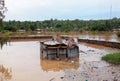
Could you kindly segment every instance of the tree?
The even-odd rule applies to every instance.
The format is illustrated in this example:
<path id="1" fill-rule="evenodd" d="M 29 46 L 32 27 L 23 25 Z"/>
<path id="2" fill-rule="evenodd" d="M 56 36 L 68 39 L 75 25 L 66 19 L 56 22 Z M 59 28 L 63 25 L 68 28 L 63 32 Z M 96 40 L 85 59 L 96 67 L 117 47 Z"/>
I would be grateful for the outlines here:
<path id="1" fill-rule="evenodd" d="M 5 6 L 4 0 L 0 0 L 0 19 L 2 19 L 6 16 L 4 14 L 7 9 Z"/>
<path id="2" fill-rule="evenodd" d="M 0 32 L 2 28 L 2 22 L 5 16 L 4 14 L 7 9 L 5 6 L 4 0 L 0 0 Z M 0 39 L 0 47 L 2 48 L 3 45 L 6 44 L 8 39 L 6 38 L 8 37 L 4 37 Z"/>
<path id="3" fill-rule="evenodd" d="M 5 16 L 4 12 L 5 13 L 7 9 L 5 6 L 4 0 L 0 0 L 0 31 L 2 28 L 2 20 L 3 20 Z"/>

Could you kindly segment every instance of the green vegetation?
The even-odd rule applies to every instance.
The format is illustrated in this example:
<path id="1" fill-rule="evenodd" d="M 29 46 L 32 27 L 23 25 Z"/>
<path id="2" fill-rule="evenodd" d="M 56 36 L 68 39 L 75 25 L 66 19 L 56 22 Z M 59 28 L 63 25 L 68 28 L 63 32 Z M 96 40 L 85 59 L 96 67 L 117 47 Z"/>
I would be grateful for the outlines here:
<path id="1" fill-rule="evenodd" d="M 102 57 L 102 60 L 104 60 L 110 63 L 115 64 L 120 64 L 120 53 L 112 53 L 114 54 L 109 54 Z"/>
<path id="2" fill-rule="evenodd" d="M 120 30 L 118 33 L 117 31 L 117 36 L 120 37 Z"/>
<path id="3" fill-rule="evenodd" d="M 80 19 L 72 20 L 59 20 L 55 19 L 40 21 L 5 21 L 3 22 L 3 26 L 0 30 L 2 31 L 0 32 L 5 31 L 16 32 L 20 30 L 25 30 L 26 32 L 30 31 L 34 31 L 38 29 L 42 30 L 43 31 L 58 32 L 58 31 L 61 32 L 67 32 L 74 31 L 72 32 L 76 31 L 80 32 L 85 31 L 112 31 L 114 29 L 120 29 L 120 18 L 112 18 L 114 19 L 102 20 L 78 20 Z"/>
<path id="4" fill-rule="evenodd" d="M 4 26 L 3 24 L 3 20 L 5 16 L 4 12 L 5 13 L 7 9 L 7 7 L 6 9 L 4 0 L 0 0 L 0 32 L 3 32 L 5 31 L 3 27 Z M 9 39 L 9 36 L 8 38 L 5 34 L 5 36 L 1 35 L 0 40 L 0 47 L 2 48 L 5 43 L 6 45 Z M 1 34 L 2 33 L 0 33 L 0 34 Z"/>
<path id="5" fill-rule="evenodd" d="M 5 36 L 1 38 L 0 41 L 0 47 L 2 50 L 3 45 L 7 44 L 9 40 L 9 39 L 10 38 Z"/>

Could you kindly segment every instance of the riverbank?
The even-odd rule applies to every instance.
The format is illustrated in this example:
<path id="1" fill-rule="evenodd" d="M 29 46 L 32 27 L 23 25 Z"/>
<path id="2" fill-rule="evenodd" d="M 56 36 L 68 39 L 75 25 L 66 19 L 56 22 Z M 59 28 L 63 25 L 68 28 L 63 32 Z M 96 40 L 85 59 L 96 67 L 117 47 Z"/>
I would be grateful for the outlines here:
<path id="1" fill-rule="evenodd" d="M 120 81 L 120 65 L 113 65 L 106 62 L 102 60 L 101 61 L 101 57 L 110 53 L 119 52 L 120 50 L 114 48 L 113 50 L 113 48 L 109 48 L 101 46 L 94 45 L 93 47 L 93 44 L 91 48 L 91 44 L 87 44 L 87 47 L 86 44 L 84 44 L 80 43 L 80 49 L 79 66 L 80 68 L 76 70 L 68 70 L 66 69 L 64 70 L 65 74 L 63 77 L 63 81 L 87 81 L 85 80 L 90 81 Z M 83 46 L 81 45 L 85 45 L 84 48 L 83 50 Z M 99 48 L 96 48 L 97 47 Z"/>

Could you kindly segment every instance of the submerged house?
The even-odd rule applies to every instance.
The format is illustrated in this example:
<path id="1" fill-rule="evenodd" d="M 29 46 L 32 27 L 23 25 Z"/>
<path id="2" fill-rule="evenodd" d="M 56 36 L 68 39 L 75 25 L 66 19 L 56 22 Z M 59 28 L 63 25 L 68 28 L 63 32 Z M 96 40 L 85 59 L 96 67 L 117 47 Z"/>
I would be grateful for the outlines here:
<path id="1" fill-rule="evenodd" d="M 54 41 L 49 41 L 45 42 L 40 42 L 41 46 L 40 48 L 41 50 L 41 57 L 44 58 L 50 59 L 61 58 L 68 58 L 79 57 L 79 48 L 80 47 L 76 46 L 73 48 L 69 48 L 67 44 L 63 43 L 59 43 Z"/>

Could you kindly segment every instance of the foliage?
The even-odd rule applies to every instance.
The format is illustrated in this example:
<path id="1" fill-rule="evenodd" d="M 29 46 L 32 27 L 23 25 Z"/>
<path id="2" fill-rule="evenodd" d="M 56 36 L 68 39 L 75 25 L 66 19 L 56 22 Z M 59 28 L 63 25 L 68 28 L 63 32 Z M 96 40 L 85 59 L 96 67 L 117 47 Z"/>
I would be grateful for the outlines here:
<path id="1" fill-rule="evenodd" d="M 2 50 L 3 45 L 7 44 L 9 40 L 9 37 L 5 36 L 4 36 L 0 38 L 0 47 Z"/>
<path id="2" fill-rule="evenodd" d="M 0 20 L 1 20 L 6 16 L 4 14 L 7 9 L 5 6 L 5 4 L 4 0 L 0 0 Z"/>
<path id="3" fill-rule="evenodd" d="M 0 0 L 0 31 L 4 31 L 3 26 L 3 20 L 5 16 L 5 14 L 4 14 L 7 9 L 5 6 L 5 4 L 4 0 Z M 8 41 L 8 37 L 3 36 L 1 37 L 0 38 L 0 47 L 2 48 L 5 43 L 6 45 Z"/>
<path id="4" fill-rule="evenodd" d="M 102 60 L 104 60 L 110 63 L 115 64 L 120 64 L 120 53 L 112 53 L 114 54 L 109 54 L 102 57 Z"/>
<path id="5" fill-rule="evenodd" d="M 5 6 L 4 0 L 0 0 L 0 32 L 2 30 L 2 26 L 3 26 L 2 22 L 5 16 L 5 14 L 4 14 L 7 9 Z"/>
<path id="6" fill-rule="evenodd" d="M 73 20 L 59 20 L 55 19 L 40 21 L 9 21 L 3 22 L 3 24 L 2 31 L 6 30 L 8 31 L 15 32 L 19 30 L 31 31 L 35 31 L 37 29 L 45 30 L 50 31 L 55 31 L 55 32 L 59 31 L 63 32 L 76 31 L 87 31 L 85 30 L 90 31 L 113 31 L 111 30 L 120 28 L 120 19 L 118 18 L 112 18 L 114 19 L 106 20 L 77 20 L 79 19 Z"/>
<path id="7" fill-rule="evenodd" d="M 118 33 L 117 31 L 117 36 L 120 37 L 120 30 Z"/>

